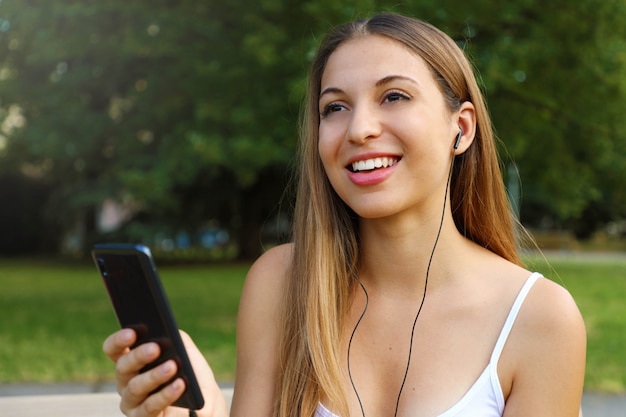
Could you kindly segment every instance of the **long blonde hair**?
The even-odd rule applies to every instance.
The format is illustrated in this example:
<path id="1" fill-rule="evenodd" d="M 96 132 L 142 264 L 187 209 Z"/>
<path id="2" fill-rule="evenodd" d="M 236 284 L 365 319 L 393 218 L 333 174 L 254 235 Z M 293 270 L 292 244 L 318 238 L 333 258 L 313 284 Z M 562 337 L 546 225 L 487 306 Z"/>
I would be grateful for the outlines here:
<path id="1" fill-rule="evenodd" d="M 471 101 L 476 109 L 477 127 L 474 142 L 463 155 L 457 156 L 450 186 L 451 206 L 455 223 L 460 232 L 473 241 L 510 261 L 521 264 L 517 252 L 512 220 L 502 180 L 491 123 L 484 100 L 470 65 L 464 54 L 451 38 L 430 24 L 401 15 L 384 13 L 365 20 L 347 23 L 332 31 L 320 46 L 311 68 L 301 130 L 299 175 L 293 227 L 294 252 L 285 295 L 281 334 L 280 363 L 275 412 L 276 417 L 311 417 L 322 395 L 343 415 L 348 415 L 347 404 L 342 386 L 342 361 L 339 344 L 359 256 L 359 237 L 357 216 L 337 195 L 328 181 L 318 153 L 319 112 L 318 105 L 322 75 L 329 58 L 339 45 L 348 40 L 371 34 L 386 36 L 406 46 L 423 58 L 429 67 L 451 111 L 456 111 L 464 101 Z"/>

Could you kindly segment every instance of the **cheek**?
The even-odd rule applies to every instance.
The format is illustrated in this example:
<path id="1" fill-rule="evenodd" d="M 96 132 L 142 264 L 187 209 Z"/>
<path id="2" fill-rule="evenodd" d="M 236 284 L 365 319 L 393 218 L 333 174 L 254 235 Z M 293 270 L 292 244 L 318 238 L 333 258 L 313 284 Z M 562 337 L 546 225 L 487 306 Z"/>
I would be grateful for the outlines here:
<path id="1" fill-rule="evenodd" d="M 329 169 L 335 161 L 336 157 L 340 144 L 337 140 L 335 140 L 331 129 L 325 128 L 320 125 L 318 144 L 318 153 L 320 157 L 326 171 L 328 172 Z"/>
<path id="2" fill-rule="evenodd" d="M 334 187 L 334 182 L 333 180 L 335 176 L 334 173 L 337 170 L 333 170 L 334 165 L 332 156 L 321 147 L 320 146 L 319 155 L 325 175 Z"/>

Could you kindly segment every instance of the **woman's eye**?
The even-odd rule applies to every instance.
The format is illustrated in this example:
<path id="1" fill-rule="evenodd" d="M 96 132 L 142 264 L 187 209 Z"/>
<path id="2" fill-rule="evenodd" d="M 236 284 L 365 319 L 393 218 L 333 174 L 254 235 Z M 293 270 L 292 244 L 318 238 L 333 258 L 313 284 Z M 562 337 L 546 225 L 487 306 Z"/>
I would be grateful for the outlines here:
<path id="1" fill-rule="evenodd" d="M 403 93 L 397 92 L 390 92 L 385 96 L 384 101 L 387 102 L 394 102 L 402 100 L 407 100 L 411 97 Z"/>
<path id="2" fill-rule="evenodd" d="M 332 113 L 345 110 L 345 106 L 341 105 L 337 103 L 330 103 L 324 107 L 321 113 L 321 116 L 324 117 Z"/>

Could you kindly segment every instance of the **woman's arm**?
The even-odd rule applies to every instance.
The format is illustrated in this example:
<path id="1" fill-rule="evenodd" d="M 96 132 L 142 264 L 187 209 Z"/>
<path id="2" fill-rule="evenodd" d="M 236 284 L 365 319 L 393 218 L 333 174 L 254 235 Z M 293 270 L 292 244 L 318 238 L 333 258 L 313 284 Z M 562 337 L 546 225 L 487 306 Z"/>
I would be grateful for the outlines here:
<path id="1" fill-rule="evenodd" d="M 513 361 L 513 374 L 511 390 L 506 403 L 504 417 L 537 417 L 579 417 L 584 377 L 586 357 L 586 335 L 584 323 L 575 302 L 567 291 L 558 285 L 548 280 L 543 279 L 537 282 L 527 298 L 505 348 Z"/>
<path id="2" fill-rule="evenodd" d="M 273 413 L 279 364 L 278 359 L 280 318 L 284 287 L 292 249 L 291 245 L 282 245 L 269 250 L 256 261 L 249 271 L 242 293 L 239 308 L 237 330 L 237 368 L 231 413 L 232 417 L 265 416 L 270 417 Z"/>

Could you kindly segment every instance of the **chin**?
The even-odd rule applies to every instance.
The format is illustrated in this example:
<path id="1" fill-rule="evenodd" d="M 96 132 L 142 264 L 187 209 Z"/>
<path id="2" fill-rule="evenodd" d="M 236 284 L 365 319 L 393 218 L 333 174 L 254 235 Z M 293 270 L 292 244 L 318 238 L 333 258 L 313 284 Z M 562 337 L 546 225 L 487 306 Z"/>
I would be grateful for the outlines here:
<path id="1" fill-rule="evenodd" d="M 389 217 L 397 214 L 397 210 L 395 210 L 387 204 L 387 205 L 380 204 L 380 205 L 371 206 L 365 207 L 360 207 L 352 208 L 359 218 L 364 219 L 380 219 Z"/>

